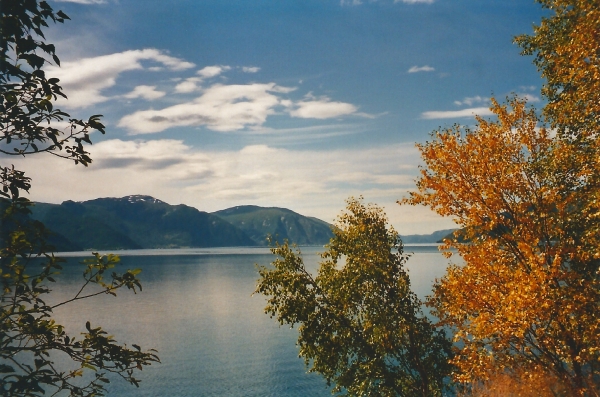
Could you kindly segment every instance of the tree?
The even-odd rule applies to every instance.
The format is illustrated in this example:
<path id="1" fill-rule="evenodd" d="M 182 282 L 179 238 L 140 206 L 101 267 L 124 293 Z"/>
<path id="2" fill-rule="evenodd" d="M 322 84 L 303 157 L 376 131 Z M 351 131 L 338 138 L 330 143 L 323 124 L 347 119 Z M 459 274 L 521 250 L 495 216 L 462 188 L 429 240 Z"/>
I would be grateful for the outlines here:
<path id="1" fill-rule="evenodd" d="M 400 203 L 426 205 L 444 216 L 450 216 L 462 227 L 459 238 L 447 240 L 445 248 L 455 248 L 464 261 L 464 266 L 451 266 L 443 279 L 438 282 L 429 303 L 444 324 L 456 330 L 455 339 L 464 345 L 453 361 L 456 365 L 455 380 L 469 384 L 495 379 L 527 377 L 539 383 L 547 379 L 559 379 L 552 392 L 597 396 L 600 392 L 600 312 L 600 263 L 599 184 L 600 70 L 600 14 L 597 0 L 536 0 L 551 12 L 531 34 L 514 38 L 524 55 L 535 55 L 534 61 L 546 82 L 541 91 L 548 101 L 542 120 L 517 97 L 502 106 L 494 100 L 492 108 L 498 121 L 477 120 L 478 124 L 474 130 L 458 126 L 433 132 L 431 141 L 418 146 L 425 164 L 417 183 L 417 191 Z M 552 134 L 541 121 L 546 122 L 557 134 Z"/>
<path id="2" fill-rule="evenodd" d="M 451 344 L 443 330 L 437 330 L 421 311 L 421 302 L 410 289 L 410 281 L 404 266 L 409 256 L 404 253 L 397 233 L 386 225 L 386 218 L 381 209 L 373 205 L 365 205 L 359 200 L 349 198 L 347 209 L 338 219 L 334 234 L 315 278 L 305 267 L 299 251 L 294 252 L 286 243 L 272 248 L 272 252 L 279 257 L 270 268 L 260 267 L 260 277 L 256 291 L 269 297 L 266 312 L 276 317 L 281 324 L 299 325 L 299 338 L 300 354 L 311 371 L 320 373 L 330 382 L 335 383 L 334 392 L 344 392 L 353 396 L 384 396 L 403 395 L 440 396 L 445 387 L 445 379 L 450 371 Z"/>
<path id="3" fill-rule="evenodd" d="M 135 344 L 131 348 L 117 344 L 101 327 L 92 327 L 90 320 L 86 324 L 86 332 L 80 337 L 69 336 L 64 328 L 52 319 L 53 309 L 64 304 L 106 293 L 114 295 L 117 289 L 125 287 L 134 291 L 142 288 L 136 276 L 139 271 L 130 270 L 122 274 L 113 273 L 105 280 L 105 276 L 118 261 L 115 255 L 103 256 L 96 254 L 85 262 L 83 287 L 75 296 L 67 301 L 49 306 L 44 300 L 51 291 L 50 285 L 58 274 L 63 260 L 54 256 L 47 240 L 49 233 L 41 223 L 30 220 L 28 216 L 32 202 L 21 196 L 31 188 L 31 179 L 13 166 L 0 165 L 0 211 L 0 274 L 2 290 L 0 297 L 0 391 L 3 396 L 37 396 L 49 393 L 53 395 L 92 396 L 103 394 L 108 372 L 117 374 L 132 384 L 139 385 L 133 373 L 158 360 L 153 351 L 144 352 Z M 89 135 L 92 130 L 105 131 L 96 114 L 86 121 L 70 118 L 69 114 L 54 108 L 53 103 L 59 97 L 65 97 L 57 78 L 48 78 L 42 68 L 49 62 L 60 63 L 53 45 L 45 42 L 43 31 L 49 21 L 61 23 L 69 17 L 61 11 L 55 12 L 45 1 L 29 0 L 0 0 L 0 152 L 5 156 L 24 156 L 46 152 L 87 166 L 92 160 L 82 144 L 91 143 Z M 74 369 L 60 369 L 54 361 L 57 355 L 65 355 L 71 358 L 75 365 Z M 68 127 L 63 130 L 56 127 L 56 122 L 67 121 Z"/>
<path id="4" fill-rule="evenodd" d="M 458 382 L 469 383 L 487 379 L 494 373 L 550 373 L 576 394 L 598 395 L 600 360 L 600 273 L 599 176 L 598 141 L 590 142 L 583 147 L 553 136 L 540 124 L 534 109 L 528 109 L 524 100 L 512 98 L 503 106 L 494 100 L 492 108 L 498 121 L 487 121 L 478 117 L 474 131 L 460 126 L 433 132 L 431 141 L 418 145 L 424 163 L 416 190 L 401 203 L 426 205 L 441 215 L 452 217 L 460 227 L 467 244 L 451 239 L 445 241 L 445 248 L 454 248 L 464 260 L 464 266 L 450 266 L 446 275 L 434 286 L 434 294 L 429 302 L 442 324 L 455 329 L 455 339 L 463 346 L 453 361 L 457 368 L 454 377 Z"/>
<path id="5" fill-rule="evenodd" d="M 545 8 L 554 11 L 551 15 L 542 19 L 540 26 L 534 26 L 534 35 L 523 35 L 516 37 L 515 41 L 523 49 L 522 55 L 535 55 L 534 62 L 547 82 L 542 89 L 542 94 L 549 100 L 544 109 L 545 114 L 550 122 L 562 132 L 586 136 L 596 134 L 600 125 L 600 33 L 600 5 L 597 0 L 536 0 Z"/>
<path id="6" fill-rule="evenodd" d="M 47 26 L 47 20 L 62 23 L 69 17 L 61 11 L 55 13 L 45 1 L 27 0 L 1 0 L 0 79 L 0 153 L 9 156 L 21 156 L 44 152 L 69 159 L 87 166 L 92 161 L 82 145 L 86 143 L 91 144 L 89 133 L 94 130 L 104 133 L 104 126 L 99 122 L 100 115 L 91 116 L 87 121 L 76 119 L 69 119 L 69 114 L 54 108 L 53 103 L 59 96 L 66 98 L 56 78 L 48 78 L 42 69 L 45 64 L 50 63 L 43 55 L 49 56 L 59 66 L 60 61 L 56 54 L 54 45 L 45 42 L 42 28 Z M 29 191 L 30 181 L 22 172 L 11 167 L 1 166 L 0 170 L 2 189 L 1 195 L 7 198 L 13 197 L 18 198 L 20 190 Z M 57 128 L 55 123 L 68 119 L 68 127 L 63 130 Z"/>

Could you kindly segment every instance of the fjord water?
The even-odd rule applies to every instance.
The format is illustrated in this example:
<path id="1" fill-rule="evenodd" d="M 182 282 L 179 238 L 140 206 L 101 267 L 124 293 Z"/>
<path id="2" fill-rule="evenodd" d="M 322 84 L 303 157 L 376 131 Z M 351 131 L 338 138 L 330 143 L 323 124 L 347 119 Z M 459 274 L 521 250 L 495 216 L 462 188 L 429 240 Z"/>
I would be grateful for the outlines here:
<path id="1" fill-rule="evenodd" d="M 117 298 L 105 295 L 72 303 L 56 309 L 57 320 L 74 336 L 83 331 L 87 320 L 94 326 L 101 326 L 122 343 L 141 345 L 143 349 L 156 348 L 162 362 L 145 368 L 138 376 L 142 381 L 139 389 L 113 377 L 108 387 L 108 396 L 331 396 L 326 383 L 318 374 L 308 374 L 295 344 L 298 330 L 282 326 L 263 312 L 266 299 L 261 295 L 252 295 L 258 276 L 255 264 L 268 265 L 274 258 L 266 248 L 223 248 L 225 249 L 147 250 L 121 252 L 120 270 L 142 268 L 143 291 L 134 294 L 128 291 L 120 291 Z M 434 246 L 408 246 L 404 251 L 413 253 L 407 264 L 414 291 L 421 297 L 429 293 L 433 279 L 442 275 L 448 263 Z M 52 302 L 71 298 L 81 285 L 82 259 L 71 253 L 52 295 Z M 318 266 L 320 247 L 301 247 L 303 258 L 308 268 L 314 270 Z"/>

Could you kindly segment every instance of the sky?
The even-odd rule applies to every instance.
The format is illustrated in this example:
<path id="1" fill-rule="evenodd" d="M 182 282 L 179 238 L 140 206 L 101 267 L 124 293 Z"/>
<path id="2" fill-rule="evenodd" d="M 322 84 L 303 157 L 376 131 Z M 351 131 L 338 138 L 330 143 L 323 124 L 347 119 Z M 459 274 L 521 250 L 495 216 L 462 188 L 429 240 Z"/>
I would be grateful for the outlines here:
<path id="1" fill-rule="evenodd" d="M 62 65 L 46 67 L 47 75 L 59 78 L 67 98 L 56 105 L 79 119 L 102 113 L 107 134 L 94 133 L 89 150 L 94 161 L 87 169 L 46 154 L 10 160 L 33 178 L 30 200 L 55 203 L 139 194 L 150 195 L 171 204 L 184 204 L 209 212 L 240 205 L 279 206 L 332 223 L 345 206 L 345 198 L 359 196 L 384 208 L 392 224 L 400 234 L 421 234 L 454 227 L 454 222 L 422 207 L 399 206 L 396 202 L 414 189 L 421 162 L 415 143 L 428 140 L 432 131 L 456 124 L 475 125 L 474 115 L 489 116 L 490 96 L 503 100 L 514 93 L 528 98 L 531 104 L 540 106 L 541 79 L 530 57 L 524 57 L 512 42 L 514 35 L 532 32 L 532 25 L 540 21 L 544 11 L 532 0 L 67 0 L 49 2 L 55 10 L 62 9 L 72 20 L 48 28 L 47 41 L 55 44 Z"/>

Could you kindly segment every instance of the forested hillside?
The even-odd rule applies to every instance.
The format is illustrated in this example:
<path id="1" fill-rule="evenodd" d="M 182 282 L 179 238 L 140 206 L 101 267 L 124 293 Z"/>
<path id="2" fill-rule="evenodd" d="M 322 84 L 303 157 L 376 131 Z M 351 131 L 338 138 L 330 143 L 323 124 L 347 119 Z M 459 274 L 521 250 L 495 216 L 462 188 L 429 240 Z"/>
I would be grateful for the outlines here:
<path id="1" fill-rule="evenodd" d="M 291 242 L 301 245 L 325 245 L 332 235 L 329 224 L 315 218 L 308 218 L 289 210 L 280 208 L 265 208 L 253 206 L 240 206 L 213 213 L 209 213 L 184 205 L 171 205 L 153 197 L 140 195 L 134 195 L 121 198 L 100 198 L 82 202 L 66 201 L 60 204 L 36 203 L 32 210 L 31 217 L 44 223 L 54 233 L 50 242 L 60 251 L 70 251 L 96 249 L 101 250 L 156 248 L 201 247 L 260 246 L 267 245 L 267 236 L 271 235 L 280 241 L 287 239 Z"/>
<path id="2" fill-rule="evenodd" d="M 255 206 L 238 206 L 213 213 L 244 231 L 256 244 L 266 245 L 266 236 L 271 235 L 275 240 L 282 242 L 286 239 L 299 245 L 326 245 L 333 236 L 330 224 L 316 218 L 306 217 L 284 208 L 266 208 Z"/>

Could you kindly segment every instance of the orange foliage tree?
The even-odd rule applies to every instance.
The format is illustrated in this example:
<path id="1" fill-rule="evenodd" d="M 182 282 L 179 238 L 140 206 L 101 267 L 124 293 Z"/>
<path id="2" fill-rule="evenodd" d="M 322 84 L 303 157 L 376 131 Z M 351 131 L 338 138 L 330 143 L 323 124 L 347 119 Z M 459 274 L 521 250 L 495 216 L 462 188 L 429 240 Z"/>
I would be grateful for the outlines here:
<path id="1" fill-rule="evenodd" d="M 537 0 L 544 8 L 554 11 L 548 17 L 543 18 L 540 25 L 534 27 L 534 35 L 520 35 L 514 40 L 522 48 L 525 55 L 535 55 L 534 62 L 547 82 L 542 89 L 542 93 L 549 101 L 544 110 L 549 120 L 563 132 L 579 135 L 595 134 L 600 124 L 600 2 L 596 0 Z"/>
<path id="2" fill-rule="evenodd" d="M 473 130 L 459 126 L 434 132 L 431 141 L 418 145 L 425 165 L 417 182 L 417 190 L 401 203 L 427 205 L 441 215 L 452 217 L 461 228 L 462 239 L 445 240 L 445 249 L 454 248 L 464 260 L 464 265 L 451 265 L 445 276 L 437 282 L 429 302 L 442 324 L 454 328 L 456 341 L 461 348 L 454 360 L 456 381 L 467 383 L 488 379 L 493 373 L 550 373 L 578 394 L 594 391 L 600 367 L 600 274 L 599 185 L 600 171 L 598 142 L 591 140 L 584 145 L 576 145 L 572 141 L 554 137 L 548 129 L 541 127 L 535 111 L 528 108 L 523 100 L 511 98 L 506 105 L 493 101 L 494 122 L 477 118 L 478 125 Z"/>

